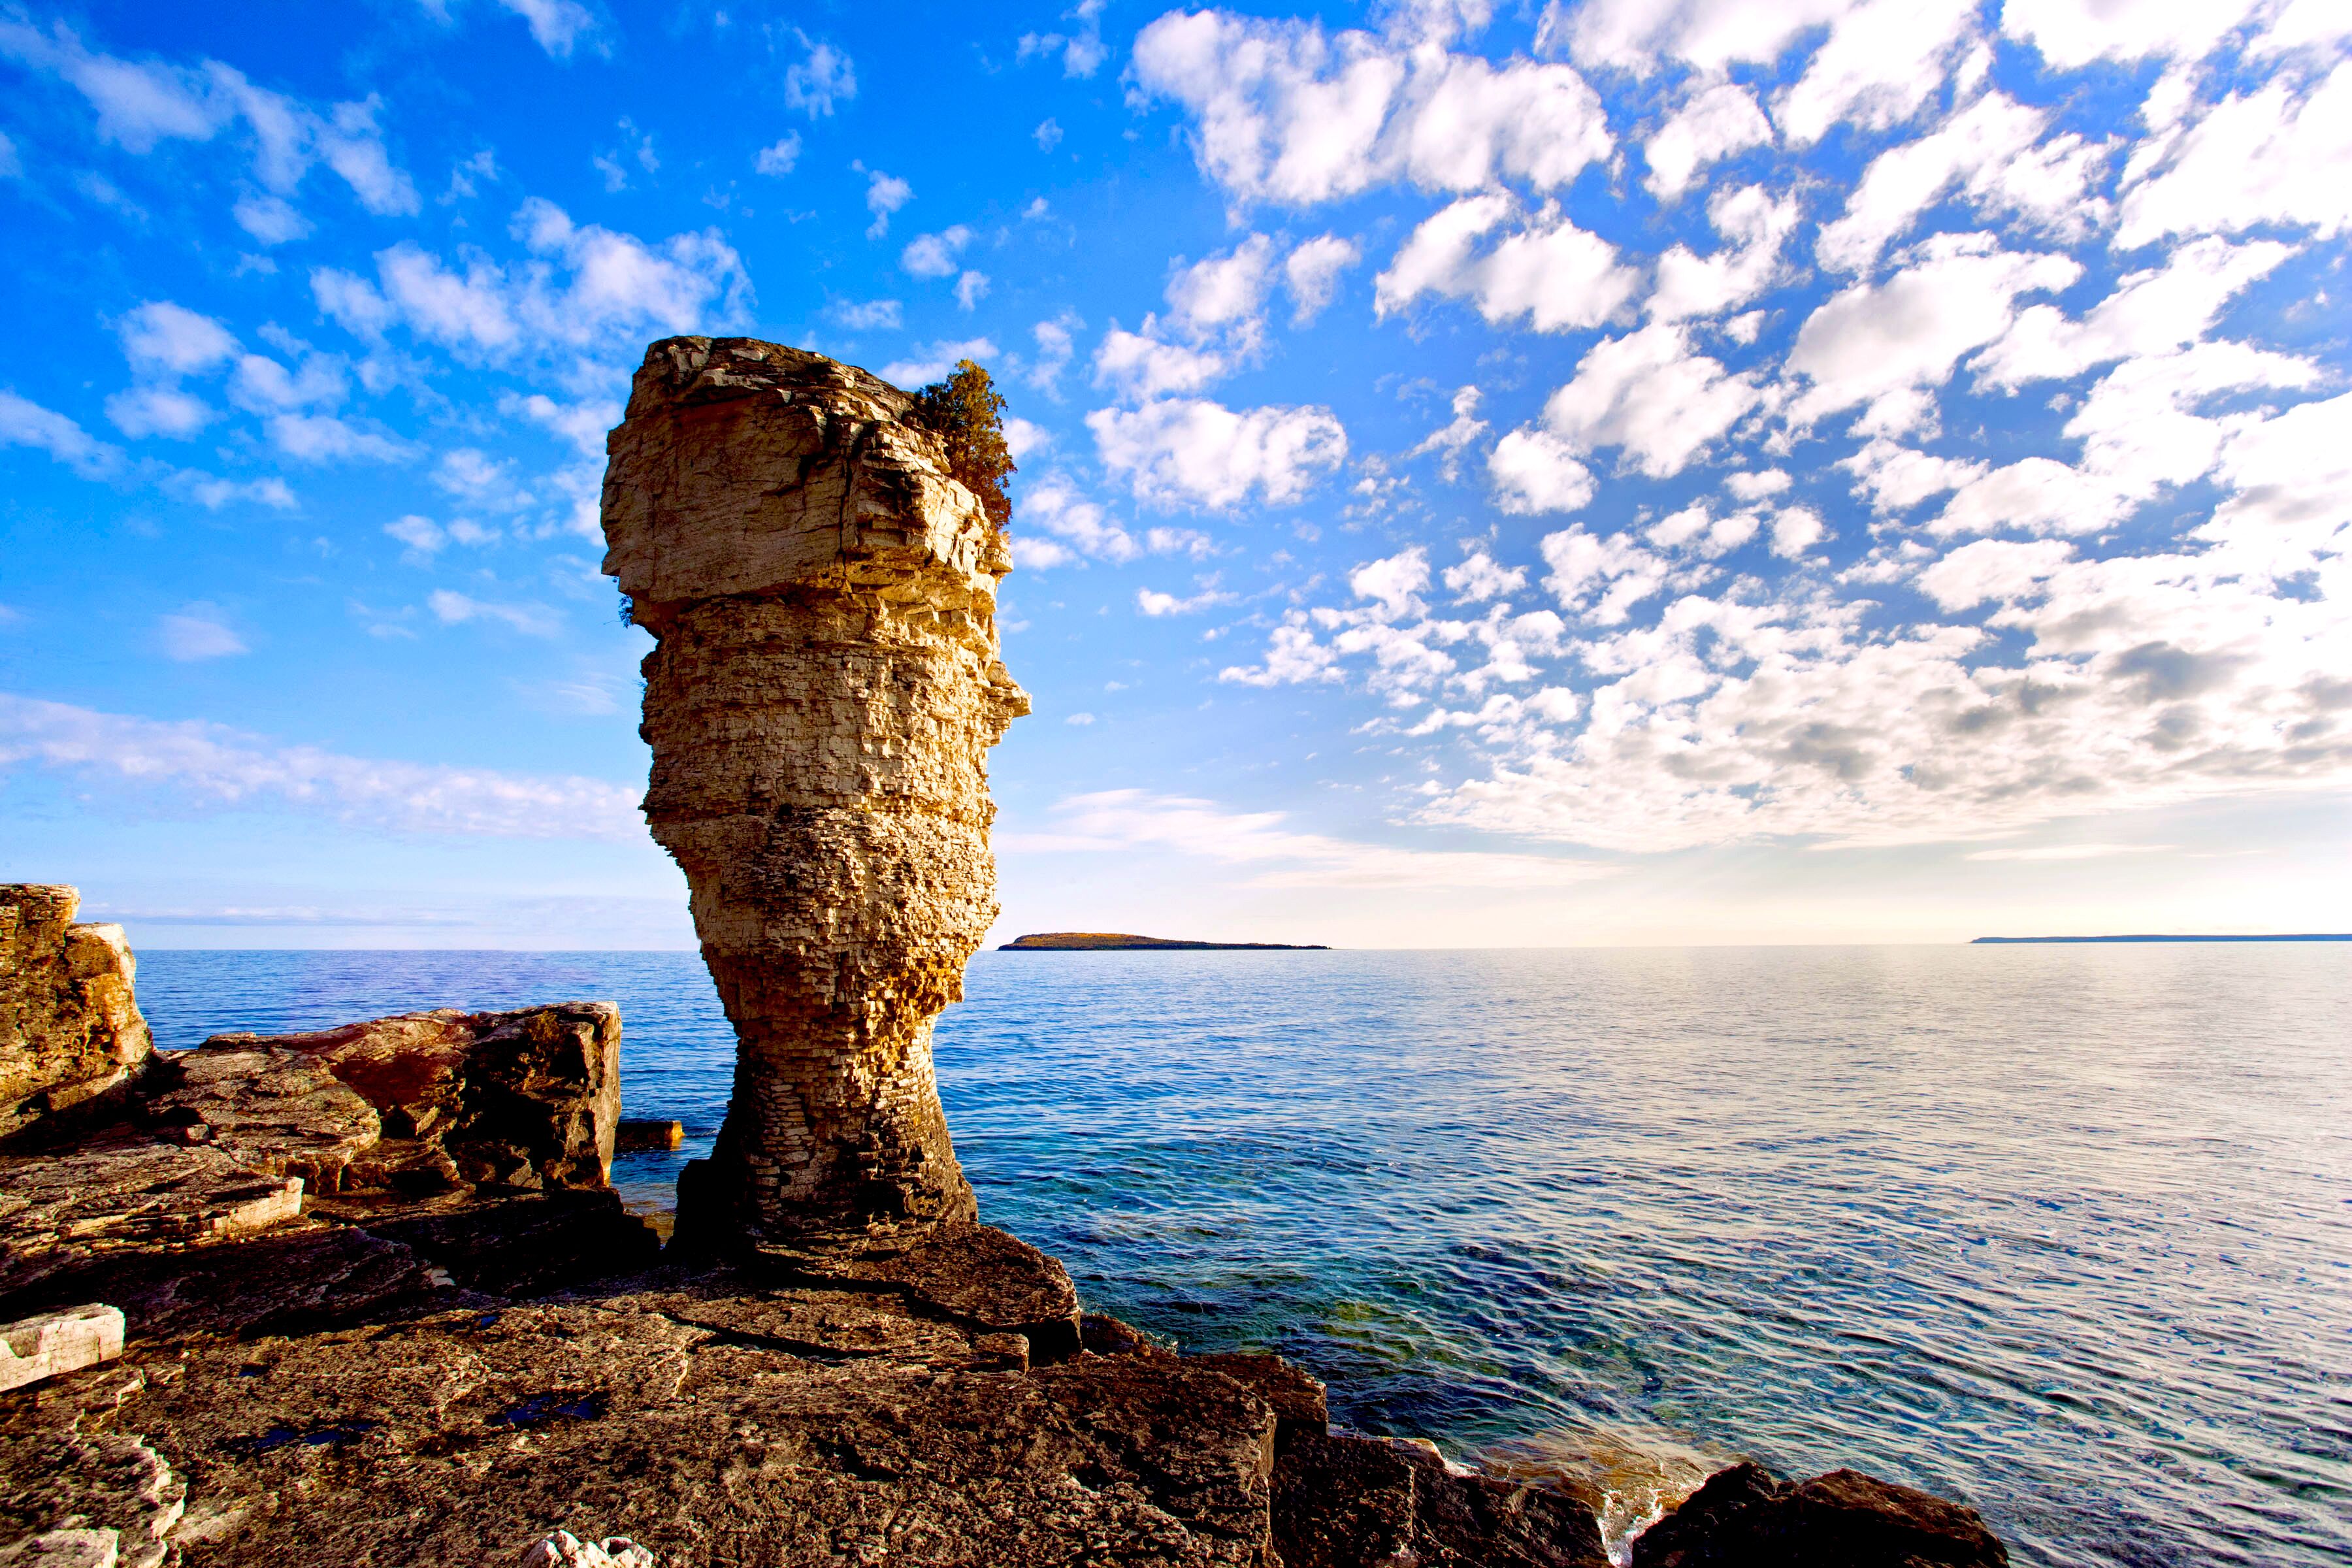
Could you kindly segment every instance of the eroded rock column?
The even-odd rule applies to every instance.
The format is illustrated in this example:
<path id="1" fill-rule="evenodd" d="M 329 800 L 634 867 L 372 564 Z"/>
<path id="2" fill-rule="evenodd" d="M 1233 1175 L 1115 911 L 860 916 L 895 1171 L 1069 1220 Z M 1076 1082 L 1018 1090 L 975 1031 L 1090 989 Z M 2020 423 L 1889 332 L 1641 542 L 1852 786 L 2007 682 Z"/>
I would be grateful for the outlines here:
<path id="1" fill-rule="evenodd" d="M 713 1158 L 681 1183 L 678 1235 L 693 1245 L 802 1241 L 973 1218 L 973 1196 L 954 1158 L 931 1068 L 931 1020 L 961 994 L 961 970 L 996 915 L 985 753 L 1029 704 L 1000 663 L 993 596 L 1010 552 L 969 490 L 947 478 L 936 439 L 906 422 L 911 400 L 876 377 L 822 357 L 749 339 L 676 338 L 654 344 L 636 376 L 625 419 L 611 435 L 604 494 L 605 563 L 658 646 L 645 662 L 644 736 L 654 751 L 647 821 L 688 877 L 698 935 L 740 1043 L 733 1097 Z"/>

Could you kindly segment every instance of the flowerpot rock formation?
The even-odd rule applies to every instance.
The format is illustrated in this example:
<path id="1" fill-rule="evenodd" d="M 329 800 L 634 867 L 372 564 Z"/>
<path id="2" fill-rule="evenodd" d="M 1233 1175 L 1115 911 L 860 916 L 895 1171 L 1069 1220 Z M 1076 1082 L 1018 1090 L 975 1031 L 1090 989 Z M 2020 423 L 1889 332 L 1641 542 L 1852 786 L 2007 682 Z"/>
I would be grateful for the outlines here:
<path id="1" fill-rule="evenodd" d="M 686 871 L 701 947 L 740 1042 L 732 1100 L 712 1157 L 681 1180 L 677 1237 L 698 1249 L 864 1242 L 974 1217 L 974 1197 L 953 1154 L 930 1064 L 932 1018 L 961 995 L 961 970 L 997 914 L 985 754 L 1029 703 L 1000 662 L 993 599 L 1011 552 L 971 491 L 949 477 L 939 440 L 909 420 L 912 399 L 865 371 L 751 339 L 681 337 L 654 343 L 636 374 L 625 421 L 612 433 L 603 502 L 605 566 L 657 645 L 645 662 L 644 735 L 654 753 L 646 812 L 653 834 Z"/>

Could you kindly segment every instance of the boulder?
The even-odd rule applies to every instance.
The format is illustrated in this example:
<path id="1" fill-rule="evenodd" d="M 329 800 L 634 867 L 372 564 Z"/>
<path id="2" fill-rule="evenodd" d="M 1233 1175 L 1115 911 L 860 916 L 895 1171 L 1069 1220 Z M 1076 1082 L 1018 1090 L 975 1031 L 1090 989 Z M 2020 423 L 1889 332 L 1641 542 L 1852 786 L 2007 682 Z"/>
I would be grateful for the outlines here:
<path id="1" fill-rule="evenodd" d="M 268 1037 L 243 1033 L 216 1036 L 204 1043 L 203 1053 L 294 1052 L 320 1065 L 375 1110 L 385 1138 L 406 1146 L 371 1179 L 415 1192 L 431 1191 L 437 1180 L 505 1190 L 597 1189 L 606 1186 L 620 1120 L 620 1010 L 612 1004 L 588 1001 L 477 1015 L 444 1009 L 375 1019 L 317 1032 Z"/>
<path id="2" fill-rule="evenodd" d="M 69 886 L 0 885 L 0 1141 L 26 1136 L 47 1119 L 69 1116 L 83 1121 L 117 1100 L 152 1053 L 150 1035 L 133 998 L 135 963 L 119 924 L 73 924 L 79 895 Z"/>
<path id="3" fill-rule="evenodd" d="M 1696 1491 L 1633 1541 L 1633 1568 L 2000 1568 L 2009 1563 L 2006 1549 L 1972 1508 L 1845 1468 L 1798 1484 L 1778 1480 L 1758 1465 L 1744 1463 L 1716 1473 Z"/>
<path id="4" fill-rule="evenodd" d="M 1567 1491 L 1453 1470 L 1429 1447 L 1340 1432 L 1320 1436 L 1302 1432 L 1286 1446 L 1275 1468 L 1271 1513 L 1274 1540 L 1284 1568 L 1364 1568 L 1370 1564 L 1409 1563 L 1435 1568 L 1608 1568 L 1608 1560 L 1592 1510 Z"/>

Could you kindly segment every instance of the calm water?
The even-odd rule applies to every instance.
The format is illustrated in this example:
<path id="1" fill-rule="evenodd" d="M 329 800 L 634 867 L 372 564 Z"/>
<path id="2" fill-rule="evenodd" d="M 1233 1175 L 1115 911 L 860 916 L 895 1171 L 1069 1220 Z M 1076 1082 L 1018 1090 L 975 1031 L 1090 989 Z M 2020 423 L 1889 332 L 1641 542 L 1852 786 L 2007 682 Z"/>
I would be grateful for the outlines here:
<path id="1" fill-rule="evenodd" d="M 2194 948 L 1691 950 L 1450 952 L 981 954 L 938 1035 L 941 1091 L 984 1215 L 1065 1260 L 1087 1302 L 1194 1348 L 1276 1349 L 1330 1380 L 1337 1416 L 1361 1429 L 1433 1436 L 1450 1452 L 1597 1475 L 1627 1496 L 1735 1454 L 1801 1474 L 1849 1464 L 1974 1502 L 2031 1564 L 2311 1564 L 2352 1562 L 2352 949 Z M 728 1090 L 732 1042 L 693 954 L 152 952 L 142 957 L 139 993 L 162 1045 L 188 1046 L 215 1029 L 307 1027 L 415 1006 L 615 997 L 625 1010 L 625 1086 L 631 1114 L 677 1116 L 706 1149 Z M 641 1200 L 670 1177 L 675 1160 L 643 1155 L 615 1173 Z"/>

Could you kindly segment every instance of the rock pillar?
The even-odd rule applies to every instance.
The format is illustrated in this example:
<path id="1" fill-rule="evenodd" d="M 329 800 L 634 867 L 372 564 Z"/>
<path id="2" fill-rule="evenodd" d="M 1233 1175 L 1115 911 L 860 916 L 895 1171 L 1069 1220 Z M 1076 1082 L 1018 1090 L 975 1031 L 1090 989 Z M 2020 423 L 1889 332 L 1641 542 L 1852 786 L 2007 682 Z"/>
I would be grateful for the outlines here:
<path id="1" fill-rule="evenodd" d="M 809 1243 L 973 1218 L 974 1199 L 952 1151 L 931 1068 L 932 1018 L 961 995 L 961 969 L 996 916 L 985 754 L 1029 704 L 1000 663 L 993 595 L 1010 551 L 969 490 L 947 477 L 940 444 L 908 421 L 909 397 L 862 370 L 757 340 L 687 337 L 654 343 L 635 377 L 625 419 L 612 434 L 602 508 L 611 574 L 657 646 L 646 660 L 643 734 L 654 752 L 646 811 L 652 832 L 686 871 L 701 947 L 740 1042 L 733 1096 L 713 1157 L 681 1181 L 678 1236 L 693 1246 Z"/>

